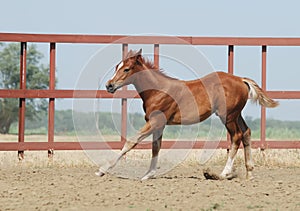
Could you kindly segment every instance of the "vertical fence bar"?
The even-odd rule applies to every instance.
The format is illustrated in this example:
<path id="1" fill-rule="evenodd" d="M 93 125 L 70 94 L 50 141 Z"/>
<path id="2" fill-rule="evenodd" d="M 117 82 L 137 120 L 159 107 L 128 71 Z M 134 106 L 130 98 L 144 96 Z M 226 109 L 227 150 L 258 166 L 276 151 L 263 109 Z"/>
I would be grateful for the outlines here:
<path id="1" fill-rule="evenodd" d="M 234 47 L 233 45 L 229 45 L 228 48 L 228 73 L 230 74 L 234 74 Z M 230 144 L 229 145 L 231 144 L 231 138 L 228 132 L 227 134 L 227 140 Z M 227 151 L 228 150 L 229 153 L 229 148 L 231 147 L 228 147 Z"/>
<path id="2" fill-rule="evenodd" d="M 261 143 L 261 148 L 262 150 L 265 149 L 266 145 L 266 111 L 265 107 L 262 106 L 261 109 L 261 137 L 260 135 Z M 267 56 L 267 46 L 262 46 L 262 74 L 261 83 L 261 87 L 265 92 L 266 88 L 266 76 L 267 62 L 266 64 Z"/>
<path id="3" fill-rule="evenodd" d="M 155 66 L 159 67 L 159 44 L 154 44 L 154 62 Z"/>
<path id="4" fill-rule="evenodd" d="M 234 72 L 234 47 L 233 45 L 229 45 L 228 48 L 228 73 L 233 74 Z"/>
<path id="5" fill-rule="evenodd" d="M 48 143 L 53 143 L 54 141 L 54 133 L 55 105 L 55 98 L 49 98 L 48 117 Z M 54 90 L 55 88 L 55 78 L 56 52 L 56 44 L 54 43 L 50 43 L 50 61 L 49 86 L 49 90 Z M 48 149 L 48 156 L 49 158 L 53 157 L 53 149 L 49 148 L 51 149 Z"/>
<path id="6" fill-rule="evenodd" d="M 126 142 L 127 136 L 127 100 L 126 98 L 122 98 L 121 103 L 121 136 L 121 143 L 124 144 L 122 143 Z M 123 44 L 122 47 L 122 58 L 124 59 L 128 52 L 128 44 Z M 123 90 L 127 90 L 127 86 L 125 86 L 121 89 Z"/>
<path id="7" fill-rule="evenodd" d="M 21 42 L 20 57 L 20 89 L 25 90 L 26 88 L 26 61 L 27 43 L 25 42 Z M 19 143 L 24 142 L 25 130 L 25 98 L 20 98 L 19 101 L 19 118 L 18 137 L 18 141 Z M 18 151 L 18 156 L 19 160 L 20 160 L 24 159 L 24 151 Z"/>

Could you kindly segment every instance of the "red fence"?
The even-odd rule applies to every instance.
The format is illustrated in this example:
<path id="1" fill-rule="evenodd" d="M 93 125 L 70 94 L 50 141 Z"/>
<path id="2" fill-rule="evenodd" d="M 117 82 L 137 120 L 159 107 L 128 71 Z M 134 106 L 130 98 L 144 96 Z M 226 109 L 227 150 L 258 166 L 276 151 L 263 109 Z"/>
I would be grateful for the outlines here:
<path id="1" fill-rule="evenodd" d="M 154 50 L 154 61 L 158 66 L 159 60 L 159 44 L 196 45 L 214 45 L 228 46 L 228 72 L 233 74 L 234 65 L 234 46 L 261 46 L 261 59 L 262 57 L 261 72 L 262 78 L 261 85 L 270 97 L 277 99 L 300 99 L 300 91 L 270 91 L 266 90 L 267 46 L 300 46 L 300 38 L 242 38 L 228 37 L 224 38 L 218 37 L 189 37 L 185 36 L 179 37 L 149 36 L 117 36 L 95 35 L 65 35 L 0 33 L 0 42 L 21 42 L 20 67 L 20 89 L 14 90 L 0 89 L 0 98 L 20 98 L 19 115 L 19 123 L 18 142 L 13 143 L 3 142 L 0 143 L 0 151 L 17 151 L 22 158 L 24 150 L 48 150 L 49 154 L 54 150 L 71 150 L 92 149 L 120 149 L 126 139 L 127 117 L 127 99 L 138 97 L 137 91 L 132 91 L 125 88 L 114 95 L 108 93 L 104 90 L 57 90 L 55 87 L 56 43 L 65 43 L 118 44 L 122 45 L 123 56 L 128 50 L 128 44 L 153 44 Z M 121 141 L 119 142 L 54 142 L 54 127 L 55 99 L 60 98 L 122 98 L 122 118 Z M 30 90 L 26 89 L 26 60 L 27 42 L 36 42 L 49 43 L 50 55 L 50 82 L 48 90 Z M 48 142 L 24 142 L 25 120 L 25 102 L 26 98 L 49 98 L 48 121 Z M 266 112 L 265 108 L 261 108 L 261 134 L 260 141 L 254 141 L 252 145 L 255 148 L 300 148 L 300 141 L 294 140 L 266 141 Z M 176 147 L 181 148 L 203 148 L 205 141 L 182 141 L 180 144 L 176 143 Z M 174 141 L 164 141 L 161 148 L 174 148 Z M 227 141 L 222 141 L 218 144 L 218 148 L 229 148 L 230 143 Z M 141 145 L 136 148 L 142 148 L 149 147 L 149 145 Z"/>

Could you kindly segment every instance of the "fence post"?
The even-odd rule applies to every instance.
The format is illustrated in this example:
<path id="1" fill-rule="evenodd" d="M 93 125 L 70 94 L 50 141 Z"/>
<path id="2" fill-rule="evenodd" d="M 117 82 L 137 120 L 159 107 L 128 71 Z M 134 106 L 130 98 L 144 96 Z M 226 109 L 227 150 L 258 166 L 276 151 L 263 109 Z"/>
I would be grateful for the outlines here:
<path id="1" fill-rule="evenodd" d="M 127 100 L 126 98 L 122 98 L 121 103 L 121 136 L 121 144 L 124 144 L 126 142 L 127 136 Z M 122 59 L 124 59 L 128 52 L 128 44 L 123 44 L 122 47 Z M 125 86 L 121 89 L 126 91 L 127 90 L 127 86 Z"/>
<path id="2" fill-rule="evenodd" d="M 233 67 L 234 61 L 234 47 L 233 45 L 229 45 L 228 48 L 228 73 L 230 74 L 234 74 L 234 65 Z M 227 131 L 227 140 L 229 144 L 228 145 L 227 151 L 229 154 L 229 150 L 231 145 L 231 138 L 229 133 Z"/>
<path id="3" fill-rule="evenodd" d="M 27 43 L 25 42 L 21 42 L 20 57 L 20 88 L 21 90 L 25 90 L 26 88 L 26 61 Z M 19 143 L 23 143 L 24 142 L 25 130 L 25 106 L 26 106 L 25 102 L 25 98 L 20 98 L 19 101 L 19 118 L 18 137 L 18 141 Z M 18 156 L 19 160 L 23 160 L 24 158 L 24 152 L 25 151 L 22 150 L 18 151 Z"/>
<path id="4" fill-rule="evenodd" d="M 53 144 L 54 140 L 54 131 L 55 111 L 55 98 L 49 98 L 48 117 L 48 142 L 50 146 Z M 56 48 L 56 44 L 54 43 L 50 43 L 50 61 L 49 80 L 49 90 L 54 90 L 55 88 L 55 68 Z M 48 152 L 48 157 L 51 158 L 53 157 L 53 148 L 49 147 Z"/>
<path id="5" fill-rule="evenodd" d="M 229 45 L 228 48 L 228 73 L 233 74 L 234 72 L 234 65 L 233 67 L 234 63 L 234 47 L 233 45 Z"/>
<path id="6" fill-rule="evenodd" d="M 260 121 L 261 127 L 261 138 L 260 136 L 261 142 L 261 148 L 263 151 L 266 147 L 266 111 L 265 107 L 261 106 L 261 123 Z M 266 90 L 266 70 L 267 50 L 267 46 L 262 46 L 262 74 L 261 83 L 261 87 L 265 92 Z"/>
<path id="7" fill-rule="evenodd" d="M 154 44 L 154 62 L 155 66 L 159 67 L 159 44 Z"/>

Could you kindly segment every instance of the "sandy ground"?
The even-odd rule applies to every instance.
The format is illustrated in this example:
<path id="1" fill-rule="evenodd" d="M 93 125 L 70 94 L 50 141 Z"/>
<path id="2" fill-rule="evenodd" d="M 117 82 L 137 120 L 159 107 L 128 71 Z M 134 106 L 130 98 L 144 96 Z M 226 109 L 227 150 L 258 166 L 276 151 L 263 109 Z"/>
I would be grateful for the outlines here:
<path id="1" fill-rule="evenodd" d="M 93 175 L 98 166 L 85 163 L 70 165 L 59 165 L 52 163 L 45 165 L 35 165 L 31 162 L 25 162 L 13 165 L 5 163 L 5 159 L 2 159 L 0 173 L 0 210 L 300 210 L 300 167 L 292 165 L 267 165 L 257 164 L 254 173 L 255 179 L 251 181 L 245 179 L 245 167 L 237 162 L 238 179 L 219 181 L 206 180 L 201 172 L 208 166 L 218 173 L 222 170 L 223 165 L 208 163 L 205 167 L 193 162 L 184 162 L 169 172 L 156 178 L 141 182 L 134 179 L 123 179 L 113 175 L 106 175 L 100 178 Z M 2 158 L 6 156 L 2 154 Z"/>

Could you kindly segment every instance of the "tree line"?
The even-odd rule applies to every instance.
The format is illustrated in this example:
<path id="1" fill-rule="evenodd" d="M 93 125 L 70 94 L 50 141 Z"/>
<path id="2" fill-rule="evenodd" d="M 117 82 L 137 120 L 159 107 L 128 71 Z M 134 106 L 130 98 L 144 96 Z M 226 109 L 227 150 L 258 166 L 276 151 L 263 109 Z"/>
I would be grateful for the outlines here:
<path id="1" fill-rule="evenodd" d="M 0 89 L 20 89 L 20 45 L 16 43 L 12 43 L 8 44 L 0 44 Z M 42 53 L 38 51 L 36 45 L 29 45 L 27 49 L 26 62 L 26 89 L 47 89 L 49 84 L 49 67 L 44 65 L 40 62 L 43 57 Z M 18 121 L 18 113 L 19 99 L 11 98 L 3 99 L 5 98 L 0 98 L 0 133 L 4 134 L 8 133 L 12 124 Z M 39 112 L 47 110 L 47 99 L 26 99 L 26 118 L 32 120 L 36 119 Z"/>
<path id="2" fill-rule="evenodd" d="M 95 132 L 100 132 L 104 135 L 120 135 L 121 127 L 121 113 L 99 112 L 74 112 L 71 110 L 57 110 L 55 113 L 55 135 L 67 135 L 84 134 L 88 135 L 95 134 Z M 213 119 L 210 118 L 198 124 L 185 126 L 167 126 L 164 132 L 164 136 L 170 138 L 184 137 L 185 138 L 192 138 L 196 136 L 201 137 L 207 137 L 207 136 L 212 128 L 210 128 L 216 124 L 211 121 L 219 121 L 217 117 Z M 266 134 L 268 138 L 275 139 L 300 139 L 300 121 L 285 121 L 273 119 L 267 119 L 267 127 Z M 25 134 L 47 134 L 48 122 L 48 116 L 47 112 L 38 112 L 36 119 L 26 119 L 25 126 Z M 127 126 L 128 135 L 134 135 L 145 124 L 144 115 L 140 113 L 128 113 Z M 245 121 L 252 131 L 252 138 L 259 139 L 260 135 L 260 119 L 246 116 Z M 18 123 L 14 123 L 9 133 L 16 134 L 18 131 Z M 223 128 L 223 136 L 226 137 L 225 127 L 220 122 L 219 125 L 222 131 Z"/>

